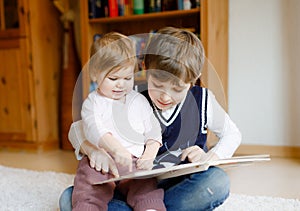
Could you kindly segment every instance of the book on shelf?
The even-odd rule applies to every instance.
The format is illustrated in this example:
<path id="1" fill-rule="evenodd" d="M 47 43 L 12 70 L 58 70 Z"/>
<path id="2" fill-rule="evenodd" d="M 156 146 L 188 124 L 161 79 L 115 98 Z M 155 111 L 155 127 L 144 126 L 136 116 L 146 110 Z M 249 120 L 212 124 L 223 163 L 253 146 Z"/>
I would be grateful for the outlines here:
<path id="1" fill-rule="evenodd" d="M 109 18 L 110 17 L 117 17 L 119 14 L 118 8 L 118 4 L 117 0 L 108 0 Z"/>
<path id="2" fill-rule="evenodd" d="M 169 167 L 155 169 L 149 170 L 143 170 L 130 173 L 126 175 L 123 175 L 119 177 L 113 177 L 109 179 L 104 181 L 100 181 L 94 184 L 95 185 L 103 184 L 110 182 L 114 182 L 126 179 L 142 179 L 155 177 L 159 180 L 175 177 L 198 172 L 205 171 L 212 166 L 218 166 L 224 168 L 232 167 L 236 167 L 257 162 L 266 161 L 270 160 L 270 155 L 249 155 L 247 156 L 236 156 L 231 158 L 215 160 L 211 161 L 181 164 Z"/>
<path id="3" fill-rule="evenodd" d="M 144 14 L 147 13 L 154 13 L 159 12 L 179 10 L 196 8 L 200 8 L 200 0 L 88 0 L 88 13 L 90 19 L 94 18 L 113 17 Z"/>
<path id="4" fill-rule="evenodd" d="M 109 9 L 108 0 L 89 0 L 88 2 L 88 6 L 89 18 L 95 18 L 108 17 L 109 15 Z"/>

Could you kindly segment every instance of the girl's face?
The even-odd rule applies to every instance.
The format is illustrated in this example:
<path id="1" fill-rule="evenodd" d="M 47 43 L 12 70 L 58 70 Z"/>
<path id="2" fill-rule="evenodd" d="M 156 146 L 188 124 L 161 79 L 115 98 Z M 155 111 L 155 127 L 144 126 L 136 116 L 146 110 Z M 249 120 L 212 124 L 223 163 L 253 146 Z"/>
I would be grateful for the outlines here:
<path id="1" fill-rule="evenodd" d="M 149 74 L 148 81 L 148 92 L 150 97 L 153 102 L 159 109 L 163 110 L 167 110 L 176 105 L 184 100 L 190 87 L 190 83 L 185 83 L 181 80 L 178 85 L 176 83 L 176 85 L 170 81 L 162 82 L 155 78 L 150 75 Z"/>
<path id="2" fill-rule="evenodd" d="M 123 100 L 126 94 L 130 92 L 132 90 L 134 82 L 134 67 L 130 66 L 111 71 L 98 85 L 98 93 L 108 98 L 116 100 Z"/>

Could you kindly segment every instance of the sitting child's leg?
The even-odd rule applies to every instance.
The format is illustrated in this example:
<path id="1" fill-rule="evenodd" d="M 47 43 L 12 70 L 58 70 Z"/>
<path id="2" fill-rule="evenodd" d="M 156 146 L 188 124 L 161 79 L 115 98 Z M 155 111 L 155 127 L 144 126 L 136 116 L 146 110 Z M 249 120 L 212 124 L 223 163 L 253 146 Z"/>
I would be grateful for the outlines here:
<path id="1" fill-rule="evenodd" d="M 101 185 L 92 185 L 96 182 L 103 181 L 104 179 L 108 179 L 108 174 L 104 175 L 94 169 L 90 167 L 88 158 L 84 157 L 80 162 L 78 166 L 77 172 L 74 181 L 74 188 L 72 196 L 72 203 L 73 211 L 80 210 L 80 211 L 85 210 L 107 210 L 108 203 L 112 199 L 114 191 L 115 185 L 114 183 L 108 183 Z"/>
<path id="2" fill-rule="evenodd" d="M 163 201 L 164 197 L 164 193 L 163 189 L 161 189 L 157 188 L 157 182 L 156 178 L 151 178 L 147 179 L 140 179 L 123 181 L 122 180 L 118 186 L 118 188 L 122 193 L 127 195 L 127 203 L 132 207 L 134 211 L 144 211 L 149 209 L 150 210 L 165 211 L 166 209 Z"/>

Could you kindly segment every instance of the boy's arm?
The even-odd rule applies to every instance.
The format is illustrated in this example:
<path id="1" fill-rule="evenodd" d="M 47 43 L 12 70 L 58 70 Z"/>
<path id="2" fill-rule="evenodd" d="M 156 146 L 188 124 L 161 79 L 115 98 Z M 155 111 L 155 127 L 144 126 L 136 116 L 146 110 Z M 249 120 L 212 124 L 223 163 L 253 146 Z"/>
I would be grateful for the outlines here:
<path id="1" fill-rule="evenodd" d="M 89 157 L 90 161 L 90 166 L 98 171 L 105 173 L 109 172 L 115 176 L 118 177 L 118 171 L 116 165 L 114 161 L 111 157 L 105 150 L 97 148 L 96 146 L 87 141 L 84 135 L 82 127 L 82 122 L 81 120 L 71 124 L 71 125 L 68 136 L 70 142 L 75 150 L 75 154 L 77 159 L 80 160 L 82 159 L 83 155 L 87 155 Z"/>
<path id="2" fill-rule="evenodd" d="M 213 147 L 210 151 L 216 154 L 220 159 L 229 158 L 233 155 L 235 151 L 241 143 L 242 136 L 239 130 L 235 124 L 224 110 L 217 101 L 212 93 L 213 92 L 208 91 L 208 96 L 207 119 L 207 125 L 208 129 L 216 135 L 219 139 L 218 143 Z"/>
<path id="3" fill-rule="evenodd" d="M 241 141 L 241 135 L 238 129 L 229 116 L 220 105 L 215 98 L 211 91 L 208 90 L 207 111 L 207 128 L 216 135 L 219 139 L 218 143 L 211 149 L 207 153 L 202 149 L 198 146 L 192 146 L 183 150 L 181 157 L 182 162 L 186 158 L 191 162 L 203 162 L 231 157 L 239 145 Z"/>
<path id="4" fill-rule="evenodd" d="M 119 175 L 117 167 L 113 159 L 104 149 L 95 147 L 94 145 L 87 141 L 85 141 L 81 144 L 80 149 L 80 151 L 88 156 L 90 162 L 90 166 L 98 171 L 101 171 L 102 174 L 105 174 L 109 172 L 116 177 L 119 177 Z"/>
<path id="5" fill-rule="evenodd" d="M 87 96 L 89 97 L 84 100 L 82 107 L 81 113 L 82 121 L 82 130 L 87 140 L 96 146 L 98 146 L 102 136 L 107 133 L 109 132 L 103 121 L 103 114 L 106 109 L 106 104 L 103 103 L 99 97 L 96 92 L 92 92 Z"/>
<path id="6" fill-rule="evenodd" d="M 136 165 L 138 169 L 142 169 L 149 170 L 153 168 L 153 162 L 161 145 L 160 143 L 154 140 L 148 140 L 146 143 L 144 152 L 142 156 L 137 160 Z"/>

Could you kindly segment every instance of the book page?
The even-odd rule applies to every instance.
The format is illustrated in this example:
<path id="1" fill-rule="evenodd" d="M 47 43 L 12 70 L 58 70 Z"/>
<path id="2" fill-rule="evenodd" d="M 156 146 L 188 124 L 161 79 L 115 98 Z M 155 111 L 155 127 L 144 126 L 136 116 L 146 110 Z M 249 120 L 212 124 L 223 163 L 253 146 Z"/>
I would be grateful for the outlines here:
<path id="1" fill-rule="evenodd" d="M 193 173 L 198 172 L 205 171 L 211 166 L 218 166 L 222 167 L 227 166 L 234 166 L 252 163 L 260 161 L 270 161 L 270 155 L 250 155 L 248 156 L 238 156 L 230 158 L 204 162 L 200 162 L 183 164 L 173 166 L 164 168 L 150 170 L 140 171 L 135 172 L 115 178 L 112 178 L 108 180 L 98 182 L 93 185 L 103 184 L 109 182 L 114 182 L 119 181 L 125 179 L 141 179 L 155 177 L 160 180 L 179 176 Z"/>

